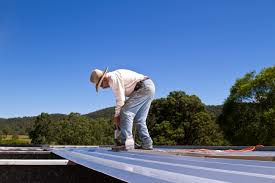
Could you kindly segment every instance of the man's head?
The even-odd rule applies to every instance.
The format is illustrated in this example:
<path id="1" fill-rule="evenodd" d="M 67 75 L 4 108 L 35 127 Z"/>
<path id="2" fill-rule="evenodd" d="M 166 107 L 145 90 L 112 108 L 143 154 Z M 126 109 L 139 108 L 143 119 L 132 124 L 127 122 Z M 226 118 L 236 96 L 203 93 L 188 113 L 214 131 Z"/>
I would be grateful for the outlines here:
<path id="1" fill-rule="evenodd" d="M 107 76 L 106 76 L 108 69 L 107 67 L 104 72 L 98 69 L 95 69 L 92 73 L 90 77 L 90 81 L 94 84 L 96 85 L 96 89 L 97 93 L 100 87 L 105 88 L 111 87 L 109 85 L 109 81 Z"/>

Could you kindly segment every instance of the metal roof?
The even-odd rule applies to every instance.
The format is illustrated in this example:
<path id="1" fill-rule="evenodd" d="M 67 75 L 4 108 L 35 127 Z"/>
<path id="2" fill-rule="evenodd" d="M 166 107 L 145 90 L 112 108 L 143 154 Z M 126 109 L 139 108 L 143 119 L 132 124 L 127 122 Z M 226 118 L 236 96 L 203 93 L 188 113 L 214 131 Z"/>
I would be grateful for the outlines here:
<path id="1" fill-rule="evenodd" d="M 275 183 L 275 161 L 269 161 L 245 160 L 235 159 L 215 158 L 197 157 L 177 155 L 172 155 L 168 153 L 162 153 L 164 149 L 157 149 L 154 151 L 141 151 L 139 150 L 116 152 L 111 151 L 111 148 L 94 147 L 84 148 L 86 147 L 66 148 L 56 148 L 52 147 L 51 151 L 56 154 L 71 161 L 97 171 L 111 176 L 127 182 L 142 182 L 146 183 L 157 182 L 190 182 L 194 183 L 209 182 L 245 182 L 254 183 L 256 182 Z M 275 152 L 266 152 L 263 154 L 275 155 Z M 249 152 L 245 154 L 257 154 L 262 152 Z"/>

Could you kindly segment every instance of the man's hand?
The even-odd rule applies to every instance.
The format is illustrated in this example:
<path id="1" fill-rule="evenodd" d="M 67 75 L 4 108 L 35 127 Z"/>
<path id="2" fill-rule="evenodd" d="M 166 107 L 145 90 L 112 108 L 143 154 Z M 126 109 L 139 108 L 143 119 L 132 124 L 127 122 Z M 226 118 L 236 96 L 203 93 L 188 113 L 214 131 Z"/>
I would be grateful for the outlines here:
<path id="1" fill-rule="evenodd" d="M 120 116 L 116 116 L 118 117 L 114 117 L 113 121 L 116 127 L 118 128 L 120 125 Z"/>

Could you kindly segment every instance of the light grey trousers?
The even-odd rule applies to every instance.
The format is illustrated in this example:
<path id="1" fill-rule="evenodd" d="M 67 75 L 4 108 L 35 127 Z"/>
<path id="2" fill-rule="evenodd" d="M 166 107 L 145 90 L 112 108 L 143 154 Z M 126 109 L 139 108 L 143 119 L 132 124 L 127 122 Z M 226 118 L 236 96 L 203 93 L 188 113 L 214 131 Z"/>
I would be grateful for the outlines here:
<path id="1" fill-rule="evenodd" d="M 141 87 L 137 90 L 132 93 L 126 101 L 124 105 L 121 110 L 120 117 L 121 123 L 120 121 L 121 135 L 121 141 L 124 145 L 126 138 L 133 138 L 132 132 L 133 124 L 134 122 L 136 127 L 143 147 L 151 147 L 153 143 L 153 142 L 149 134 L 146 123 L 147 116 L 150 108 L 150 106 L 155 94 L 155 86 L 152 80 L 151 79 L 147 79 L 147 80 L 141 82 Z"/>

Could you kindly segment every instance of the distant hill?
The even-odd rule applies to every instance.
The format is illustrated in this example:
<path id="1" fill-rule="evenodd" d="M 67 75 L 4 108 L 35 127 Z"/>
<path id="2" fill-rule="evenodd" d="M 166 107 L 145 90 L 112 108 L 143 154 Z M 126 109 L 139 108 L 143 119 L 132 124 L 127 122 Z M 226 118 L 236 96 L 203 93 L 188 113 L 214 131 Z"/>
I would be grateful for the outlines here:
<path id="1" fill-rule="evenodd" d="M 34 123 L 34 121 L 36 117 L 25 117 L 21 118 L 13 118 L 5 119 L 1 118 L 0 121 L 0 134 L 4 128 L 5 129 L 11 134 L 21 134 L 19 135 L 28 134 L 26 133 L 30 130 Z"/>
<path id="2" fill-rule="evenodd" d="M 1 118 L 0 117 L 0 122 L 5 121 L 7 119 Z"/>
<path id="3" fill-rule="evenodd" d="M 34 124 L 35 120 L 37 116 L 32 116 L 32 117 L 12 118 L 7 119 L 1 118 L 0 119 L 0 133 L 1 135 L 3 129 L 8 129 L 11 135 L 12 134 L 18 134 L 22 135 L 27 134 Z M 114 115 L 115 107 L 109 107 L 103 109 L 86 114 L 82 115 L 93 119 L 104 118 L 112 119 L 113 115 Z M 207 111 L 213 115 L 216 118 L 221 114 L 222 110 L 222 105 L 210 105 L 206 106 Z M 54 120 L 59 120 L 63 119 L 63 118 L 68 115 L 62 114 L 51 114 L 51 118 L 54 122 Z"/>
<path id="4" fill-rule="evenodd" d="M 112 118 L 114 114 L 115 108 L 116 107 L 111 107 L 103 109 L 90 113 L 86 114 L 85 116 L 89 117 L 93 119 L 102 118 Z"/>
<path id="5" fill-rule="evenodd" d="M 116 107 L 111 107 L 103 109 L 84 115 L 94 119 L 101 118 L 112 118 L 114 114 L 115 108 Z M 222 112 L 223 105 L 206 105 L 206 107 L 207 111 L 213 115 L 214 117 L 218 117 Z"/>
<path id="6" fill-rule="evenodd" d="M 3 129 L 7 129 L 10 134 L 16 134 L 23 135 L 27 134 L 34 124 L 35 120 L 37 116 L 34 116 L 30 117 L 26 117 L 10 118 L 6 119 L 2 118 L 0 118 L 0 135 Z M 59 120 L 63 118 L 67 115 L 61 114 L 51 114 L 52 119 L 55 120 Z"/>
<path id="7" fill-rule="evenodd" d="M 224 105 L 207 105 L 206 107 L 207 111 L 213 115 L 213 116 L 217 118 L 222 112 L 223 106 Z"/>
<path id="8" fill-rule="evenodd" d="M 35 120 L 38 117 L 36 116 L 32 116 L 30 117 L 26 117 L 10 118 L 6 119 L 4 118 L 0 118 L 0 134 L 1 134 L 3 129 L 6 129 L 9 133 L 10 134 L 16 134 L 23 135 L 28 134 L 28 133 L 34 124 Z M 83 115 L 93 119 L 102 118 L 107 118 L 111 119 L 114 114 L 114 107 L 109 107 L 111 108 L 107 108 Z M 50 116 L 52 121 L 56 121 L 64 119 L 65 116 L 68 116 L 65 114 L 51 114 Z"/>

